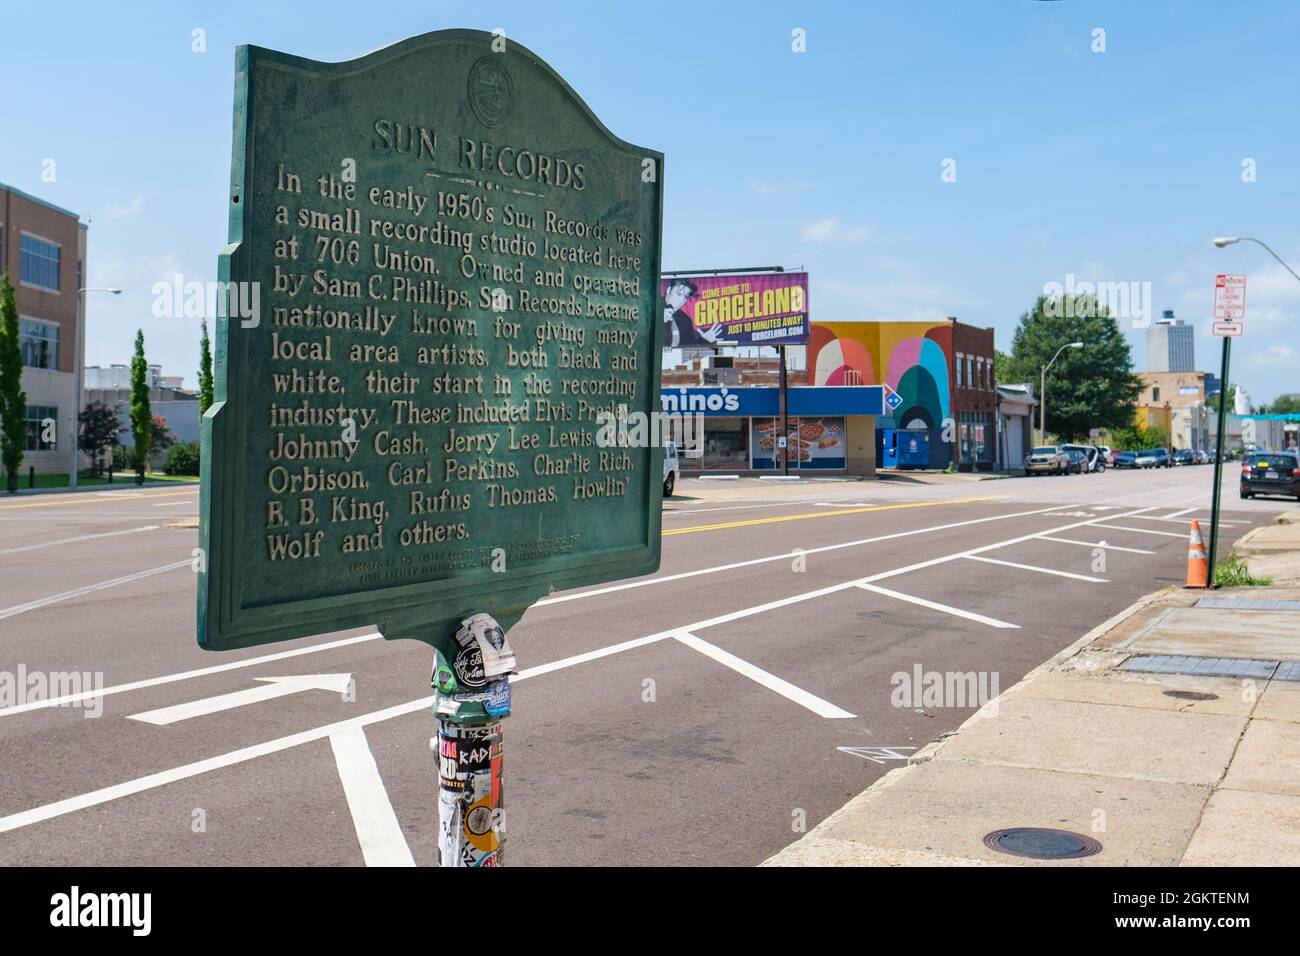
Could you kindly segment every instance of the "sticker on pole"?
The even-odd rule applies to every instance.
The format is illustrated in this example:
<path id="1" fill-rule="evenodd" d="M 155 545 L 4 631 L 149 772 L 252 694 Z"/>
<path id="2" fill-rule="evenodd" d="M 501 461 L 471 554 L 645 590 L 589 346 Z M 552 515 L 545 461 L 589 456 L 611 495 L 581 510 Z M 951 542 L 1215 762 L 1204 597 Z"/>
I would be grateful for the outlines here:
<path id="1" fill-rule="evenodd" d="M 1246 275 L 1239 275 L 1220 274 L 1216 276 L 1213 316 L 1215 320 L 1212 326 L 1213 335 L 1221 336 L 1240 336 L 1244 330 L 1246 283 Z"/>

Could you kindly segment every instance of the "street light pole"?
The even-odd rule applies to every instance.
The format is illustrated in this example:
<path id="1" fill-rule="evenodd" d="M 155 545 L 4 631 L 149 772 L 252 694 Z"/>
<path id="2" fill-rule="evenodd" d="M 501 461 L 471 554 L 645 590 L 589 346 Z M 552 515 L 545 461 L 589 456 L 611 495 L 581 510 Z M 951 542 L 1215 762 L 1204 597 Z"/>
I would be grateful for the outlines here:
<path id="1" fill-rule="evenodd" d="M 1045 381 L 1046 373 L 1052 366 L 1066 348 L 1079 348 L 1083 347 L 1083 342 L 1070 342 L 1060 347 L 1049 363 L 1042 368 L 1040 378 L 1040 391 L 1039 395 L 1040 413 L 1039 440 L 1035 443 L 1040 445 L 1045 443 L 1045 421 L 1046 399 Z"/>
<path id="2" fill-rule="evenodd" d="M 84 288 L 77 289 L 76 300 L 76 318 L 74 330 L 73 356 L 74 362 L 74 389 L 72 413 L 71 463 L 69 479 L 69 488 L 74 491 L 77 487 L 79 459 L 79 422 L 80 406 L 83 384 L 84 352 L 84 336 L 82 332 L 85 292 L 105 292 L 117 295 L 121 293 L 121 289 L 109 287 L 99 288 Z"/>
<path id="3" fill-rule="evenodd" d="M 1300 280 L 1300 275 L 1263 241 L 1253 237 L 1243 236 L 1241 237 L 1218 237 L 1213 240 L 1214 245 L 1219 248 L 1242 241 L 1254 242 L 1262 247 L 1298 280 Z"/>

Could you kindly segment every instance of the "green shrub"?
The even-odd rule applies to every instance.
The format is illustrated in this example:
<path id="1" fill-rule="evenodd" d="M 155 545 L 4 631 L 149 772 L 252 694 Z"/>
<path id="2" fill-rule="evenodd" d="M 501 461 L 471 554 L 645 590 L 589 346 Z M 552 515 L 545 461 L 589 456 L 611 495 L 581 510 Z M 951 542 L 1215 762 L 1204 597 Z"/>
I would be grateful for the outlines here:
<path id="1" fill-rule="evenodd" d="M 174 444 L 168 449 L 164 469 L 165 474 L 176 476 L 199 476 L 200 464 L 200 445 L 195 442 L 183 442 Z"/>

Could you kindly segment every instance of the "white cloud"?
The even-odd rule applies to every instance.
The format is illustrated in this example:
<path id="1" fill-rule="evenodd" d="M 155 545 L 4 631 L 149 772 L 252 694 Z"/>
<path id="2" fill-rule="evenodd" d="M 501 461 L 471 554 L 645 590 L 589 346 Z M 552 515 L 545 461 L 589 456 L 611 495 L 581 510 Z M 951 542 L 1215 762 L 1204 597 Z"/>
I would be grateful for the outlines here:
<path id="1" fill-rule="evenodd" d="M 813 223 L 803 227 L 800 234 L 802 239 L 809 241 L 823 243 L 835 242 L 848 243 L 861 243 L 870 238 L 870 231 L 867 226 L 845 227 L 838 218 L 830 217 Z"/>
<path id="2" fill-rule="evenodd" d="M 1262 367 L 1295 367 L 1300 359 L 1296 349 L 1292 345 L 1282 344 L 1273 344 L 1266 347 L 1264 351 L 1255 353 L 1249 357 L 1248 362 L 1251 366 Z"/>
<path id="3" fill-rule="evenodd" d="M 105 215 L 111 219 L 118 219 L 138 212 L 145 206 L 145 198 L 137 194 L 124 204 L 108 203 L 105 208 Z"/>
<path id="4" fill-rule="evenodd" d="M 962 310 L 978 308 L 981 303 L 967 295 L 957 292 L 921 274 L 907 262 L 890 257 L 864 263 L 862 273 L 881 277 L 869 279 L 816 278 L 810 296 L 817 321 L 942 321 L 950 314 L 960 315 Z"/>

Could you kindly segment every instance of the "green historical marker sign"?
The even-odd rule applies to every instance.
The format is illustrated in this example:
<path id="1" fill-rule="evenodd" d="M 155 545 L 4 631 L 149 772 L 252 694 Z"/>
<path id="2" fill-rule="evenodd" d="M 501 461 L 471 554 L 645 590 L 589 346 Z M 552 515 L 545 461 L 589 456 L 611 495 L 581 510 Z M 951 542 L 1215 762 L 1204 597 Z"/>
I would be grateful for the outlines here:
<path id="1" fill-rule="evenodd" d="M 442 643 L 473 612 L 488 612 L 506 628 L 547 591 L 653 572 L 660 559 L 661 442 L 602 440 L 658 410 L 662 331 L 654 309 L 660 263 L 662 155 L 615 138 L 562 79 L 530 51 L 497 35 L 457 29 L 413 38 L 349 62 L 323 63 L 247 45 L 238 49 L 229 243 L 219 262 L 229 298 L 216 327 L 216 401 L 203 420 L 198 640 L 206 649 L 232 649 L 377 622 L 384 635 Z"/>

